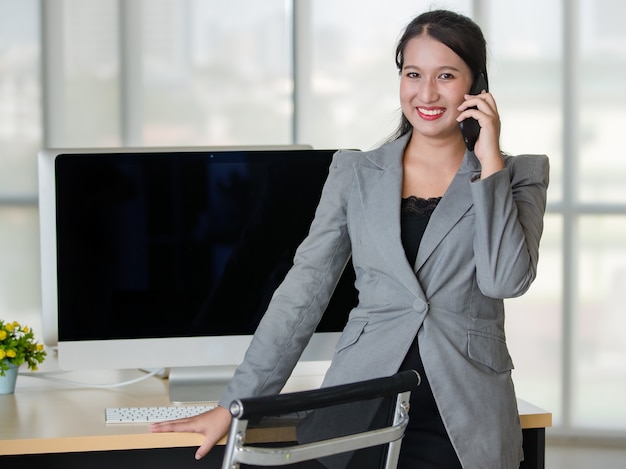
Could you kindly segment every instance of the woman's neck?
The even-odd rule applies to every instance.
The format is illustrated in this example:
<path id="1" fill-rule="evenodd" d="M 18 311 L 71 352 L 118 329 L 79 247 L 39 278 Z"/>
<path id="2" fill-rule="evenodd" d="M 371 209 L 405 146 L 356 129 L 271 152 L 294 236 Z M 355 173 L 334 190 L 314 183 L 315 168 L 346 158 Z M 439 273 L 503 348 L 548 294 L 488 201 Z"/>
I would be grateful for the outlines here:
<path id="1" fill-rule="evenodd" d="M 462 163 L 465 152 L 465 146 L 461 136 L 458 140 L 444 141 L 430 141 L 424 138 L 413 136 L 406 147 L 403 160 L 404 175 L 403 180 L 403 197 L 415 196 L 422 198 L 440 197 L 444 194 Z"/>
<path id="2" fill-rule="evenodd" d="M 434 139 L 413 133 L 409 141 L 405 150 L 405 158 L 416 158 L 424 160 L 425 162 L 430 161 L 434 164 L 439 165 L 459 165 L 463 159 L 466 149 L 462 136 L 459 131 L 459 136 L 450 137 L 446 139 Z"/>

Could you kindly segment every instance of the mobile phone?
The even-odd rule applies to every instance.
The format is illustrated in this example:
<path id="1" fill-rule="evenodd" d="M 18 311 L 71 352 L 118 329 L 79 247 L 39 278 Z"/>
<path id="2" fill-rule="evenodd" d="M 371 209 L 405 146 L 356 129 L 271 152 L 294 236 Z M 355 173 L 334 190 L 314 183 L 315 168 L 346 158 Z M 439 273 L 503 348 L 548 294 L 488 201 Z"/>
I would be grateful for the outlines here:
<path id="1" fill-rule="evenodd" d="M 478 138 L 480 130 L 480 126 L 477 120 L 473 118 L 468 118 L 459 123 L 466 147 L 469 151 L 473 151 L 476 141 Z M 470 89 L 469 94 L 474 95 L 480 94 L 483 90 L 488 91 L 488 86 L 483 73 L 478 73 L 475 77 L 474 81 Z"/>

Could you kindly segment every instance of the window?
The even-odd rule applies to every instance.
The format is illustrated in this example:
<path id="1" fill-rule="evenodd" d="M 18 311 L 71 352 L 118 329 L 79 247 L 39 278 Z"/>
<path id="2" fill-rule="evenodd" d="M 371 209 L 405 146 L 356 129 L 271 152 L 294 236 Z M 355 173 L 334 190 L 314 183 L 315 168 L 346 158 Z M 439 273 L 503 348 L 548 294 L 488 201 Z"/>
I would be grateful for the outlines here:
<path id="1" fill-rule="evenodd" d="M 283 0 L 270 0 L 259 3 L 242 0 L 225 1 L 213 0 L 133 0 L 121 2 L 116 0 L 66 0 L 62 3 L 46 2 L 43 19 L 47 27 L 47 44 L 48 114 L 55 122 L 49 133 L 49 145 L 65 147 L 96 146 L 200 146 L 289 143 L 291 139 L 292 102 L 290 16 Z"/>
<path id="2" fill-rule="evenodd" d="M 37 178 L 36 153 L 41 144 L 41 98 L 39 74 L 40 40 L 38 24 L 39 4 L 34 0 L 24 0 L 19 2 L 0 0 L 0 260 L 0 317 L 12 318 L 16 314 L 32 322 L 38 320 L 40 309 L 38 240 L 38 213 L 36 209 Z"/>

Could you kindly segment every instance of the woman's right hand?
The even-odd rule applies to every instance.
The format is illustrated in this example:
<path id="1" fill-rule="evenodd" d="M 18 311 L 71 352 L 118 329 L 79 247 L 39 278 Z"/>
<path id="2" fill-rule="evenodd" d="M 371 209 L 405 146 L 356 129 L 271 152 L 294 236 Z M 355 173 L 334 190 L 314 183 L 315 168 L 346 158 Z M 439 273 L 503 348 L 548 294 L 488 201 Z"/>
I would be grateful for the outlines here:
<path id="1" fill-rule="evenodd" d="M 152 433 L 179 432 L 188 432 L 201 434 L 205 436 L 204 442 L 197 450 L 194 457 L 198 460 L 206 456 L 219 440 L 223 438 L 228 432 L 232 417 L 229 411 L 222 407 L 218 406 L 211 410 L 190 418 L 185 418 L 151 424 L 149 428 Z"/>

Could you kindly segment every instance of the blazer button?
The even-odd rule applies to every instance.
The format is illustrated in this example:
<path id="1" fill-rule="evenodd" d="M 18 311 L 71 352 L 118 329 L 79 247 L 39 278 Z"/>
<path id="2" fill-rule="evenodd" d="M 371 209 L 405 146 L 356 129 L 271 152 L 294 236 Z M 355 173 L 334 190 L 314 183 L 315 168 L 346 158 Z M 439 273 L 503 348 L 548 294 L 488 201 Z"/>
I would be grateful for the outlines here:
<path id="1" fill-rule="evenodd" d="M 413 306 L 416 312 L 421 313 L 425 313 L 427 312 L 429 308 L 429 304 L 418 298 L 414 301 Z"/>

